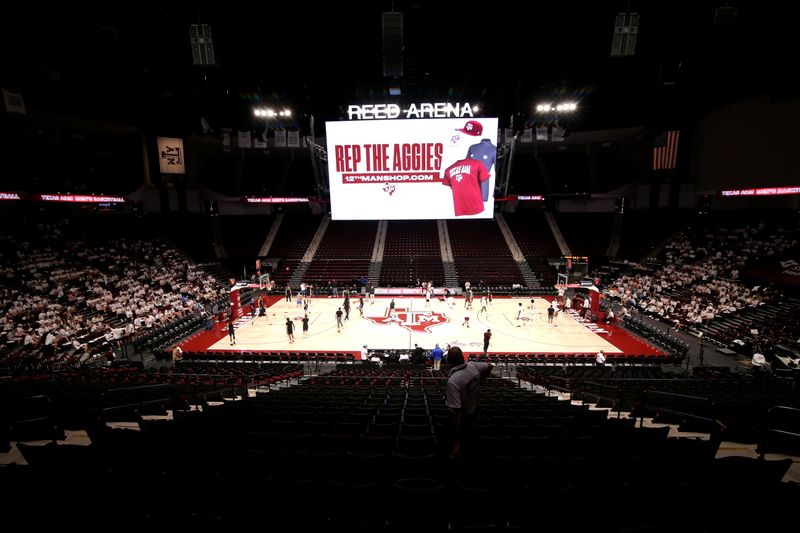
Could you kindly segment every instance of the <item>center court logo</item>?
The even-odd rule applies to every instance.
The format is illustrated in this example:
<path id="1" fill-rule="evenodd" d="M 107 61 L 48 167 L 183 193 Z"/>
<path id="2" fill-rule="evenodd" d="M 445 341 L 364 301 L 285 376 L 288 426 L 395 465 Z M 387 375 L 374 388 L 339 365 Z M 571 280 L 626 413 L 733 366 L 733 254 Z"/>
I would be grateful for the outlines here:
<path id="1" fill-rule="evenodd" d="M 426 333 L 431 333 L 430 328 L 442 324 L 449 323 L 449 318 L 442 313 L 430 311 L 411 311 L 405 308 L 396 308 L 394 316 L 390 316 L 388 308 L 384 316 L 380 317 L 364 317 L 377 325 L 386 325 L 397 324 L 405 329 L 413 332 Z"/>

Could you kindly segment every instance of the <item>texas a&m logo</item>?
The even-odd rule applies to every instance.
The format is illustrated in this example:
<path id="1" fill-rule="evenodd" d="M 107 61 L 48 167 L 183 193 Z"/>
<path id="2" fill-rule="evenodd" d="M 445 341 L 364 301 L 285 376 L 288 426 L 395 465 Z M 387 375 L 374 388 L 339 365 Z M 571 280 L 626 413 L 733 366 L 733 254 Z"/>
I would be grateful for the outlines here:
<path id="1" fill-rule="evenodd" d="M 449 318 L 445 314 L 433 311 L 412 311 L 405 308 L 396 308 L 393 315 L 388 309 L 383 317 L 364 317 L 377 325 L 387 325 L 396 324 L 410 331 L 422 333 L 431 333 L 430 328 L 442 324 L 449 322 Z"/>

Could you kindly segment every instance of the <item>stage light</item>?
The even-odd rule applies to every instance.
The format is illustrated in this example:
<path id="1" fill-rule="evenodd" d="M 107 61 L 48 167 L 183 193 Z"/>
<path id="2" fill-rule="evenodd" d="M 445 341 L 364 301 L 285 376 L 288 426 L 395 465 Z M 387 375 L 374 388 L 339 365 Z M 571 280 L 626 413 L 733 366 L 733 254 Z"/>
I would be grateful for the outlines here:
<path id="1" fill-rule="evenodd" d="M 563 102 L 555 105 L 549 103 L 541 104 L 537 104 L 535 108 L 537 113 L 564 113 L 573 112 L 577 110 L 577 103 L 573 102 Z"/>

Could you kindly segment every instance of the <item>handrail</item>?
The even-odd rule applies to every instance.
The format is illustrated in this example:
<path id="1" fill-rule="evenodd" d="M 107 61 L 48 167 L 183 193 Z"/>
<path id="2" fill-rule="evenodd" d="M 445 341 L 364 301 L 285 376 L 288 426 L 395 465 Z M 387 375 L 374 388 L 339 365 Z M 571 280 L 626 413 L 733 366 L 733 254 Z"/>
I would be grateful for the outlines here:
<path id="1" fill-rule="evenodd" d="M 687 412 L 674 410 L 675 409 L 663 409 L 673 414 L 704 421 L 716 423 L 718 426 L 723 428 L 726 427 L 721 421 L 713 417 L 709 417 Z"/>
<path id="2" fill-rule="evenodd" d="M 124 387 L 109 389 L 106 390 L 106 392 L 131 391 L 129 390 L 141 390 L 150 388 L 165 387 L 171 386 L 167 383 L 157 383 L 158 384 L 135 385 L 137 386 Z"/>
<path id="3" fill-rule="evenodd" d="M 609 377 L 611 376 L 602 378 L 605 382 L 613 381 L 614 382 L 655 382 L 678 383 L 687 382 L 694 383 L 698 383 L 699 379 L 695 378 L 650 378 L 628 377 Z M 578 377 L 568 377 L 571 379 L 578 381 L 582 381 L 582 379 Z M 595 379 L 596 377 L 591 378 Z"/>
<path id="4" fill-rule="evenodd" d="M 671 406 L 667 407 L 659 405 L 654 406 L 663 411 L 683 417 L 691 418 L 707 422 L 714 423 L 718 429 L 725 429 L 726 425 L 721 422 L 715 414 L 715 403 L 713 399 L 709 398 L 684 394 L 646 389 L 642 391 L 641 402 L 644 405 L 648 405 L 646 398 L 648 394 L 653 395 L 659 395 L 673 400 Z M 705 416 L 698 414 L 677 409 L 675 404 L 678 399 L 690 400 L 702 403 L 707 404 L 709 411 L 709 415 Z M 643 423 L 644 413 L 642 412 L 640 419 L 640 427 Z M 711 431 L 712 437 L 715 433 Z"/>
<path id="5" fill-rule="evenodd" d="M 63 429 L 61 421 L 52 416 L 45 416 L 43 417 L 38 417 L 12 421 L 7 421 L 6 426 L 11 433 L 17 425 L 18 426 L 25 424 L 37 422 L 50 422 L 52 428 Z M 54 434 L 53 437 L 47 440 L 54 442 L 59 440 Z M 35 439 L 39 441 L 44 439 Z"/>
<path id="6" fill-rule="evenodd" d="M 236 391 L 234 387 L 225 387 L 225 388 L 202 392 L 199 393 L 197 392 L 194 393 L 195 397 L 199 397 L 204 398 L 208 396 L 219 394 L 229 390 L 231 392 L 235 395 Z"/>
<path id="7" fill-rule="evenodd" d="M 759 459 L 764 459 L 768 448 L 768 435 L 779 435 L 785 437 L 789 437 L 798 441 L 798 445 L 800 445 L 800 433 L 781 429 L 765 427 L 764 428 L 757 446 L 757 450 L 759 453 Z M 797 412 L 799 409 L 792 408 L 788 408 Z M 773 408 L 769 408 L 768 415 L 771 410 Z M 778 406 L 782 408 L 786 406 Z"/>
<path id="8" fill-rule="evenodd" d="M 220 389 L 216 389 L 209 391 L 201 392 L 197 392 L 196 387 L 193 392 L 195 401 L 194 404 L 196 405 L 200 404 L 200 400 L 205 401 L 208 396 L 217 395 L 224 397 L 223 395 L 227 392 L 230 392 L 235 398 L 236 394 L 236 387 L 225 387 Z M 207 405 L 203 403 L 203 407 L 204 411 Z M 246 398 L 246 394 L 241 397 L 244 399 Z"/>
<path id="9" fill-rule="evenodd" d="M 591 381 L 585 381 L 583 382 L 578 382 L 582 385 L 591 385 L 596 386 L 600 388 L 611 389 L 616 392 L 616 396 L 607 396 L 609 400 L 614 400 L 617 405 L 617 419 L 621 418 L 622 405 L 624 396 L 624 390 L 622 385 L 616 386 L 609 385 L 609 384 Z M 600 396 L 598 393 L 598 399 Z"/>
<path id="10" fill-rule="evenodd" d="M 768 410 L 768 414 L 772 412 L 775 408 L 776 409 L 795 411 L 799 413 L 800 413 L 800 408 L 790 407 L 792 406 L 775 405 L 777 406 L 771 406 Z"/>
<path id="11" fill-rule="evenodd" d="M 667 396 L 682 398 L 691 399 L 695 400 L 713 402 L 711 398 L 702 397 L 683 394 L 663 391 L 650 390 L 646 389 L 643 392 L 643 394 L 657 394 Z"/>
<path id="12" fill-rule="evenodd" d="M 649 402 L 644 401 L 648 394 L 657 395 L 673 399 L 673 405 L 669 408 L 660 407 L 676 415 L 717 423 L 720 427 L 724 426 L 713 415 L 713 411 L 714 403 L 712 399 L 703 397 L 646 389 L 641 390 L 641 397 L 640 404 L 645 405 Z M 625 391 L 621 385 L 617 386 L 606 383 L 587 381 L 581 384 L 595 387 L 596 388 L 605 389 L 605 392 L 599 391 L 600 395 L 605 395 L 609 399 L 617 401 L 618 411 L 618 415 L 621 411 L 621 404 L 625 395 Z M 677 410 L 674 403 L 676 399 L 685 399 L 703 402 L 707 402 L 712 411 L 711 417 Z M 643 412 L 640 417 L 640 426 L 642 426 L 644 415 Z M 608 394 L 613 390 L 616 394 Z M 625 380 L 616 380 L 618 383 Z"/>
<path id="13" fill-rule="evenodd" d="M 609 385 L 605 383 L 596 382 L 592 381 L 584 381 L 583 384 L 586 385 L 599 386 L 597 387 L 605 388 L 618 389 L 619 387 Z"/>
<path id="14" fill-rule="evenodd" d="M 48 394 L 38 394 L 36 395 L 30 396 L 26 396 L 21 399 L 26 400 L 30 400 L 43 398 L 50 402 L 52 402 Z"/>
<path id="15" fill-rule="evenodd" d="M 161 398 L 159 399 L 149 400 L 138 402 L 119 405 L 109 407 L 105 407 L 99 410 L 101 413 L 108 412 L 120 409 L 125 409 L 133 407 L 139 407 L 152 404 L 160 404 L 166 402 L 171 401 L 171 398 Z"/>
<path id="16" fill-rule="evenodd" d="M 154 404 L 161 404 L 172 401 L 173 397 L 165 397 L 156 399 L 148 400 L 103 408 L 99 410 L 102 413 L 110 412 L 115 410 L 122 409 L 141 407 Z M 202 392 L 193 391 L 194 398 L 204 398 L 213 395 L 222 394 L 228 391 L 235 395 L 236 391 L 235 387 L 223 387 L 223 388 Z"/>
<path id="17" fill-rule="evenodd" d="M 775 429 L 769 429 L 765 431 L 781 434 L 800 438 L 800 433 L 797 433 L 785 430 Z"/>
<path id="18" fill-rule="evenodd" d="M 777 433 L 792 436 L 796 436 L 800 437 L 797 433 L 790 431 L 773 427 L 771 417 L 775 411 L 781 411 L 788 412 L 796 416 L 800 413 L 800 408 L 782 405 L 772 405 L 767 411 L 767 415 L 764 420 L 762 440 L 765 438 L 767 433 Z"/>
<path id="19" fill-rule="evenodd" d="M 42 417 L 38 417 L 20 420 L 9 421 L 9 426 L 13 426 L 16 424 L 35 422 L 47 420 L 54 420 L 54 417 L 50 416 L 44 416 Z"/>
<path id="20" fill-rule="evenodd" d="M 269 376 L 274 376 L 275 374 L 267 372 L 261 372 L 263 373 L 251 374 L 202 374 L 190 373 L 172 374 L 168 376 L 173 377 L 196 377 L 227 378 L 236 377 L 243 378 L 247 378 Z"/>

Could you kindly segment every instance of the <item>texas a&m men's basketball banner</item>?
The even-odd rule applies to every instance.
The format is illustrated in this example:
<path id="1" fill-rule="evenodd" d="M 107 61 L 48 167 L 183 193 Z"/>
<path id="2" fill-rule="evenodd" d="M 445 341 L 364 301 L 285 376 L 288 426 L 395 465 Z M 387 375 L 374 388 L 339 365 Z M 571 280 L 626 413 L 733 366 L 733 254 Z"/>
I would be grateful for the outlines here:
<path id="1" fill-rule="evenodd" d="M 498 122 L 497 118 L 449 118 L 441 119 L 350 121 L 326 123 L 331 206 L 331 215 L 334 220 L 466 219 L 473 218 L 489 219 L 493 217 Z"/>

